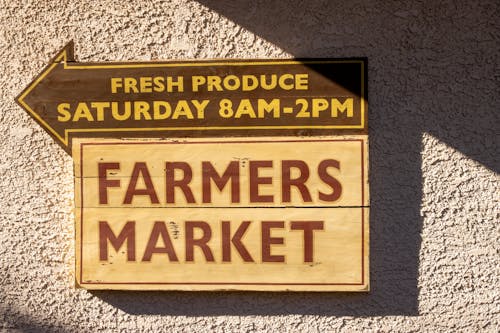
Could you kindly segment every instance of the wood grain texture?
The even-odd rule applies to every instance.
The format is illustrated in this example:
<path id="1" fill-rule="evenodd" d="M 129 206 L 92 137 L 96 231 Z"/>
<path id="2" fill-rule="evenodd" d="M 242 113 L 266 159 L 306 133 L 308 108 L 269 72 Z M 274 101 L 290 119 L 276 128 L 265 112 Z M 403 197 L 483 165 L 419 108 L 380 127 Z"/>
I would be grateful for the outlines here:
<path id="1" fill-rule="evenodd" d="M 367 136 L 331 136 L 310 138 L 291 137 L 187 139 L 155 140 L 80 139 L 74 142 L 76 220 L 77 282 L 79 286 L 90 289 L 234 290 L 365 291 L 369 290 L 369 206 Z M 192 176 L 186 188 L 174 188 L 173 202 L 169 202 L 168 163 L 181 163 L 189 166 Z M 183 170 L 174 170 L 174 181 L 183 180 Z M 256 181 L 258 196 L 252 196 L 250 188 Z M 324 161 L 335 161 L 339 163 L 325 166 Z M 100 165 L 112 166 L 103 173 Z M 192 192 L 193 202 L 189 202 L 187 192 Z M 219 183 L 225 173 L 225 183 Z"/>
<path id="2" fill-rule="evenodd" d="M 138 62 L 79 63 L 74 61 L 73 43 L 69 43 L 53 59 L 45 69 L 21 92 L 16 101 L 34 119 L 70 154 L 72 138 L 87 137 L 199 137 L 232 136 L 321 135 L 368 134 L 367 79 L 367 66 L 365 58 L 319 59 L 230 60 Z"/>

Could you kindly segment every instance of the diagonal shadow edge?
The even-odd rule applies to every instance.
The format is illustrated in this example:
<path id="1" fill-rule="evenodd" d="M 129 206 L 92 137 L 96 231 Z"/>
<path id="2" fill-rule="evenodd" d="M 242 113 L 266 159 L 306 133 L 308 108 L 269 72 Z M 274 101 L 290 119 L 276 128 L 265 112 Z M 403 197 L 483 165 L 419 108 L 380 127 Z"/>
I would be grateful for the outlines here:
<path id="1" fill-rule="evenodd" d="M 368 294 L 337 293 L 241 292 L 232 291 L 218 292 L 178 292 L 92 291 L 93 295 L 128 313 L 135 314 L 175 315 L 194 316 L 205 315 L 211 316 L 224 315 L 273 315 L 296 314 L 329 316 L 333 315 L 360 316 L 391 315 L 418 315 L 418 255 L 420 248 L 421 219 L 419 215 L 421 192 L 421 172 L 420 167 L 421 133 L 418 129 L 410 129 L 400 143 L 401 149 L 396 155 L 388 156 L 383 160 L 375 154 L 380 154 L 377 142 L 383 140 L 383 133 L 372 130 L 370 134 L 370 160 L 372 208 L 370 214 L 370 237 L 371 247 L 370 258 L 372 291 Z M 383 208 L 388 200 L 397 205 L 405 206 L 404 198 L 412 198 L 414 204 L 401 211 L 391 211 L 391 218 Z M 403 179 L 404 187 L 385 200 L 381 199 L 388 188 L 395 188 L 400 184 L 393 179 Z M 389 167 L 403 157 L 407 160 L 402 167 L 395 170 Z M 397 240 L 391 239 L 391 233 L 388 229 L 395 230 L 392 234 L 400 232 L 403 236 Z M 304 54 L 299 54 L 299 58 L 304 58 Z M 329 73 L 321 73 L 327 77 Z M 385 226 L 379 221 L 385 221 Z M 177 302 L 182 298 L 182 303 Z"/>

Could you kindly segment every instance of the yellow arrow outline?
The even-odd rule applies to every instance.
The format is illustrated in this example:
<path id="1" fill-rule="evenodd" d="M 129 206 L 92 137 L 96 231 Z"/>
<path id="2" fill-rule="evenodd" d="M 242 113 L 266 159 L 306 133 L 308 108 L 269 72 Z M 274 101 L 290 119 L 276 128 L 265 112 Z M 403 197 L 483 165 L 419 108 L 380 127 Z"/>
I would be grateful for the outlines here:
<path id="1" fill-rule="evenodd" d="M 73 42 L 71 41 L 54 57 L 51 64 L 45 68 L 41 75 L 37 78 L 16 98 L 20 105 L 24 108 L 67 147 L 70 133 L 87 132 L 119 132 L 130 131 L 134 132 L 151 131 L 203 130 L 260 129 L 360 129 L 364 128 L 365 122 L 365 111 L 364 62 L 360 60 L 342 60 L 306 61 L 289 60 L 279 61 L 231 61 L 200 62 L 194 61 L 190 62 L 168 63 L 117 63 L 95 64 L 80 65 L 68 63 L 72 54 Z M 328 125 L 290 126 L 208 126 L 182 127 L 165 127 L 143 128 L 113 128 L 79 129 L 64 129 L 64 138 L 58 133 L 24 102 L 24 98 L 62 61 L 64 69 L 72 70 L 99 69 L 145 68 L 178 67 L 214 66 L 269 65 L 308 64 L 349 63 L 360 63 L 361 67 L 361 124 L 357 125 Z"/>
<path id="2" fill-rule="evenodd" d="M 68 147 L 68 134 L 65 129 L 65 138 L 61 137 L 57 131 L 56 131 L 46 122 L 26 103 L 25 104 L 24 98 L 63 60 L 65 68 L 68 60 L 67 48 L 73 46 L 71 41 L 66 47 L 55 56 L 52 63 L 48 65 L 36 79 L 19 95 L 16 99 L 21 106 L 26 110 L 35 118 L 56 137 Z"/>

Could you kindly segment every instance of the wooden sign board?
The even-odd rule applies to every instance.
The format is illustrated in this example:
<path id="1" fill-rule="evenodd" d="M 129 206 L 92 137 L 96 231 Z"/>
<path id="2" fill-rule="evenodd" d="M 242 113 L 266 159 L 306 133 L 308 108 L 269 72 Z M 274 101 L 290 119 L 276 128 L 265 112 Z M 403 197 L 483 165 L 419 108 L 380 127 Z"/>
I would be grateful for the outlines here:
<path id="1" fill-rule="evenodd" d="M 144 138 L 169 137 L 282 136 L 367 134 L 366 75 L 366 59 L 246 60 L 225 60 L 170 62 L 116 63 L 80 63 L 74 61 L 73 43 L 69 43 L 28 87 L 15 100 L 71 155 L 72 137 Z"/>
<path id="2" fill-rule="evenodd" d="M 332 137 L 297 138 L 283 137 L 141 140 L 74 139 L 73 156 L 75 162 L 77 278 L 80 286 L 91 289 L 159 289 L 204 290 L 232 289 L 249 290 L 366 291 L 368 287 L 368 202 L 367 136 L 336 136 Z"/>
<path id="3" fill-rule="evenodd" d="M 15 100 L 75 159 L 76 246 L 76 285 L 89 289 L 242 290 L 365 291 L 369 290 L 369 241 L 368 134 L 366 92 L 366 59 L 223 60 L 111 63 L 76 63 L 71 41 Z"/>

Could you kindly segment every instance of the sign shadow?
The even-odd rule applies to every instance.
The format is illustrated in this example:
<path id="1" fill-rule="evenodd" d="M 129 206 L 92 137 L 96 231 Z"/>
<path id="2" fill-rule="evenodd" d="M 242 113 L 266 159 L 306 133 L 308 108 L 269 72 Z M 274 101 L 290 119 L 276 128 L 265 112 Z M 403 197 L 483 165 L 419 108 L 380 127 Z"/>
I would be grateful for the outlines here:
<path id="1" fill-rule="evenodd" d="M 420 212 L 422 201 L 422 182 L 421 159 L 423 133 L 429 133 L 495 172 L 500 172 L 500 164 L 495 149 L 500 121 L 500 115 L 495 108 L 499 103 L 498 84 L 493 76 L 498 49 L 494 39 L 490 41 L 477 23 L 478 17 L 462 17 L 458 27 L 447 18 L 461 11 L 460 6 L 447 8 L 414 3 L 406 5 L 327 1 L 259 2 L 244 0 L 229 1 L 199 0 L 198 2 L 296 57 L 368 57 L 370 167 L 370 257 L 371 291 L 367 293 L 332 293 L 194 292 L 170 292 L 92 291 L 93 295 L 128 313 L 143 314 L 196 316 L 203 315 L 280 315 L 293 314 L 331 316 L 354 316 L 419 315 L 419 258 L 421 243 L 422 219 Z M 487 11 L 479 11 L 479 19 L 487 20 Z M 468 36 L 476 36 L 472 43 Z"/>

